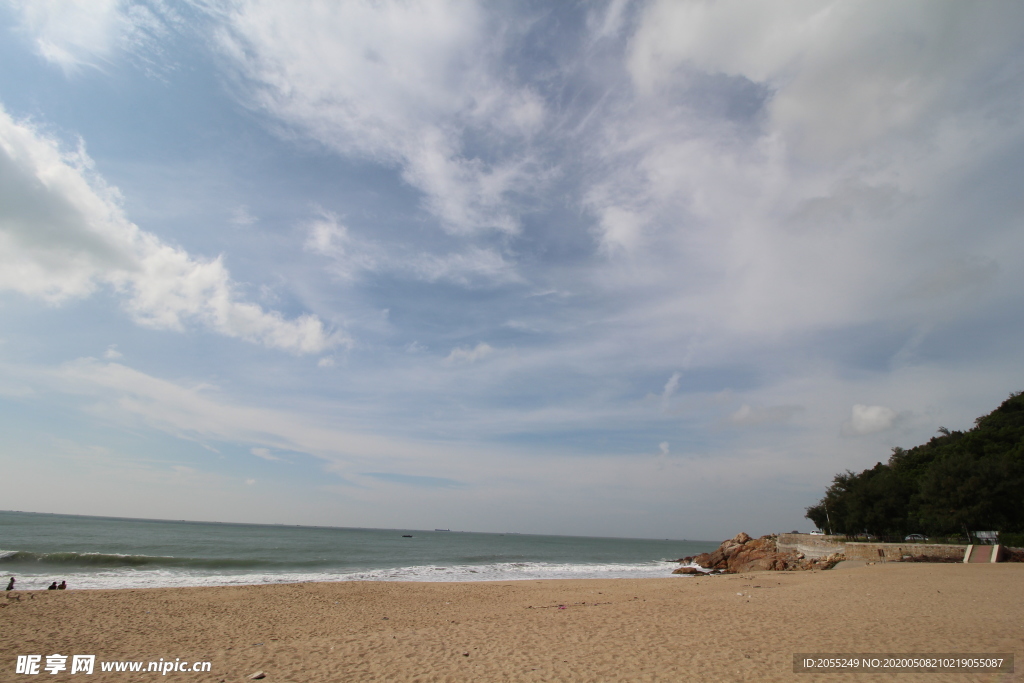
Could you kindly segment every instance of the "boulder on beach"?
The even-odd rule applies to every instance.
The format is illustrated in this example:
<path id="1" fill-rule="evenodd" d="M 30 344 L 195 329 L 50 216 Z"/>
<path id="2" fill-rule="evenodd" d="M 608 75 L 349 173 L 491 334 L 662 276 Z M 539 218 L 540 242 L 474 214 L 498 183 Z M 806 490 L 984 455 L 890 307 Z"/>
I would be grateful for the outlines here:
<path id="1" fill-rule="evenodd" d="M 672 572 L 673 574 L 688 575 L 698 575 L 702 576 L 707 574 L 703 571 L 694 567 L 685 566 L 677 569 Z"/>
<path id="2" fill-rule="evenodd" d="M 829 569 L 844 558 L 840 553 L 825 558 L 809 560 L 796 553 L 779 551 L 777 543 L 777 535 L 766 535 L 754 540 L 746 533 L 741 533 L 723 542 L 715 551 L 681 559 L 681 563 L 693 564 L 708 570 L 716 570 L 728 573 L 737 573 L 751 571 L 784 571 L 818 569 Z M 688 574 L 693 572 L 681 571 L 684 567 L 672 573 Z M 700 571 L 690 567 L 695 572 Z"/>

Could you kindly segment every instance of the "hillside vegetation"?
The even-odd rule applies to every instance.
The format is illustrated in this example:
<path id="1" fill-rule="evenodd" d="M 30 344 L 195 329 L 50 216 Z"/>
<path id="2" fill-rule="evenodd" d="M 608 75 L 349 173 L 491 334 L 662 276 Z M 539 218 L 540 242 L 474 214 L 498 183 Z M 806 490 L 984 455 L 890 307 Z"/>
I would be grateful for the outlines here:
<path id="1" fill-rule="evenodd" d="M 806 509 L 806 516 L 820 528 L 839 534 L 870 533 L 879 536 L 901 536 L 912 532 L 931 536 L 963 534 L 965 530 L 993 530 L 1016 536 L 1024 531 L 1024 391 L 1012 395 L 994 411 L 977 419 L 973 428 L 965 432 L 940 429 L 939 435 L 912 449 L 894 448 L 887 464 L 880 463 L 859 473 L 848 471 L 837 475 L 819 503 Z"/>

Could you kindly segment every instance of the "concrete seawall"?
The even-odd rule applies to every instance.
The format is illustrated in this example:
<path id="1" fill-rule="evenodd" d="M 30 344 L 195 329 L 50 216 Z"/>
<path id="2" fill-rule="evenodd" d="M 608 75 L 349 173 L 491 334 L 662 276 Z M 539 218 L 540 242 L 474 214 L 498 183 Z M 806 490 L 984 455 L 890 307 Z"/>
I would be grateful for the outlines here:
<path id="1" fill-rule="evenodd" d="M 814 535 L 808 534 L 793 534 L 785 533 L 778 536 L 777 544 L 780 552 L 791 552 L 802 554 L 808 559 L 820 559 L 835 553 L 844 553 L 846 545 L 845 537 L 841 536 Z"/>
<path id="2" fill-rule="evenodd" d="M 844 536 L 836 536 L 801 534 L 779 534 L 778 539 L 778 550 L 803 554 L 806 559 L 819 559 L 835 553 L 844 553 L 849 560 L 884 561 L 898 561 L 906 555 L 962 560 L 967 547 L 961 545 L 904 543 L 847 542 Z"/>

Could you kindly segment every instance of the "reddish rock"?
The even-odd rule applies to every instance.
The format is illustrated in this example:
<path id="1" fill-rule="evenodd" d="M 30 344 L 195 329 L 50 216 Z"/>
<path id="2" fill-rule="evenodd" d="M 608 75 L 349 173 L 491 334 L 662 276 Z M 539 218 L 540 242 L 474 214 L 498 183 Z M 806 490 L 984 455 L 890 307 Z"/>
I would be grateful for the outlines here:
<path id="1" fill-rule="evenodd" d="M 708 553 L 702 553 L 698 555 L 690 558 L 693 563 L 705 568 L 710 568 L 709 562 L 711 555 Z"/>
<path id="2" fill-rule="evenodd" d="M 701 565 L 711 569 L 723 569 L 727 567 L 728 557 L 728 553 L 734 548 L 725 548 L 721 547 L 711 553 L 707 560 L 707 565 Z"/>
<path id="3" fill-rule="evenodd" d="M 758 550 L 752 550 L 748 552 L 744 551 L 736 553 L 728 559 L 728 572 L 735 573 L 753 571 L 784 570 L 787 562 L 780 558 L 778 553 L 769 552 Z"/>
<path id="4" fill-rule="evenodd" d="M 745 544 L 744 549 L 754 549 L 766 552 L 777 552 L 777 539 L 773 536 L 764 536 L 755 540 L 751 540 Z"/>
<path id="5" fill-rule="evenodd" d="M 788 553 L 779 553 L 775 536 L 764 536 L 755 540 L 749 540 L 730 554 L 728 562 L 728 571 L 735 573 L 749 571 L 785 570 L 799 561 L 795 555 Z"/>
<path id="6" fill-rule="evenodd" d="M 706 569 L 720 570 L 732 573 L 752 571 L 781 571 L 799 569 L 810 569 L 820 566 L 816 561 L 804 560 L 795 554 L 778 552 L 776 536 L 767 535 L 757 539 L 753 539 L 745 533 L 741 533 L 724 542 L 713 553 L 705 553 L 688 559 L 697 565 Z"/>
<path id="7" fill-rule="evenodd" d="M 695 575 L 704 576 L 705 572 L 693 567 L 680 567 L 672 572 L 673 574 L 688 575 Z"/>

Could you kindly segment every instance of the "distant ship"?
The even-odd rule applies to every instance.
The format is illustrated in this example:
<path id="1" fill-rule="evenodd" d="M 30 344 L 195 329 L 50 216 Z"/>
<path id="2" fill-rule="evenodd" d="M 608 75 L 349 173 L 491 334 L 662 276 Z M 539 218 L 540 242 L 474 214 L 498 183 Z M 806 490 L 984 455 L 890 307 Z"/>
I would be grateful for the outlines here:
<path id="1" fill-rule="evenodd" d="M 450 532 L 450 529 L 436 529 L 433 531 L 440 532 Z"/>

